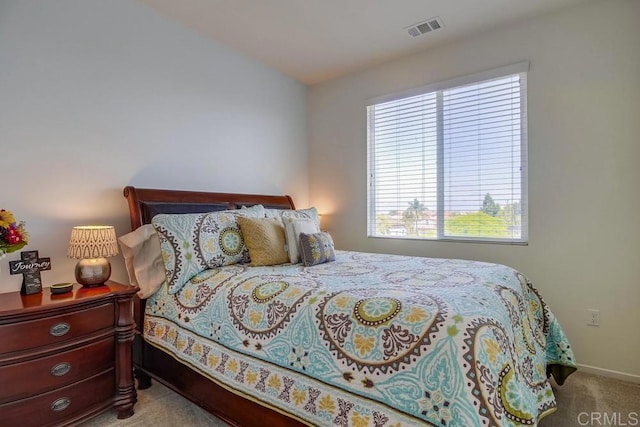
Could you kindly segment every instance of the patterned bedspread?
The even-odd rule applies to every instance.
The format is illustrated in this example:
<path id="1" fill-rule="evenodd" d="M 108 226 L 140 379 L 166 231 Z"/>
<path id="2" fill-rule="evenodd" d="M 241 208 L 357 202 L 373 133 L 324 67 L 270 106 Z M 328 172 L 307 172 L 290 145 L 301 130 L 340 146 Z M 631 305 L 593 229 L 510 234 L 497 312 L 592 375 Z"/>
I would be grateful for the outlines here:
<path id="1" fill-rule="evenodd" d="M 546 376 L 554 364 L 564 368 L 565 373 L 575 370 L 574 356 L 560 325 L 532 285 L 518 272 L 503 265 L 459 260 L 409 257 L 337 251 L 335 262 L 309 267 L 287 265 L 270 267 L 228 266 L 199 273 L 176 295 L 168 295 L 166 285 L 148 300 L 144 329 L 145 339 L 201 371 L 219 384 L 308 423 L 320 425 L 381 426 L 423 424 L 440 426 L 535 425 L 540 418 L 556 409 L 555 399 Z"/>

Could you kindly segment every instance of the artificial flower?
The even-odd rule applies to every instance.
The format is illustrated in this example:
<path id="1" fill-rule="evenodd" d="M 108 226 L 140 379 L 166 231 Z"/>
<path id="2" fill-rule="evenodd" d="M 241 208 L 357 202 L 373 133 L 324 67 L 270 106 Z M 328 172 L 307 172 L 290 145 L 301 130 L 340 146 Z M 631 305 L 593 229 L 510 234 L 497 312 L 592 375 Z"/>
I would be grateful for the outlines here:
<path id="1" fill-rule="evenodd" d="M 0 228 L 7 229 L 11 226 L 10 225 L 16 222 L 14 217 L 12 213 L 9 211 L 3 209 L 1 210 L 0 211 Z"/>
<path id="2" fill-rule="evenodd" d="M 28 242 L 29 237 L 25 229 L 25 223 L 23 222 L 17 223 L 14 216 L 10 211 L 2 209 L 0 212 L 0 256 L 22 249 Z"/>

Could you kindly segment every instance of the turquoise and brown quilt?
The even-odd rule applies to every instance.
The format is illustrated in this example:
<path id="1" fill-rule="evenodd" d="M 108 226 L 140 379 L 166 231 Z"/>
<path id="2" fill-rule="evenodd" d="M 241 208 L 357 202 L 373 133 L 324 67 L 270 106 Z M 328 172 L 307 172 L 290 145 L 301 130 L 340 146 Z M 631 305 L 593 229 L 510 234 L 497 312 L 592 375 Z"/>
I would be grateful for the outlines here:
<path id="1" fill-rule="evenodd" d="M 536 425 L 539 419 L 555 410 L 556 404 L 547 373 L 571 373 L 576 367 L 570 344 L 553 314 L 525 276 L 504 265 L 460 260 L 411 257 L 336 251 L 336 261 L 311 267 L 296 265 L 257 267 L 235 264 L 198 273 L 177 294 L 169 295 L 165 285 L 147 301 L 144 331 L 145 339 L 191 365 L 224 387 L 312 425 L 369 426 L 425 425 L 444 426 Z"/>

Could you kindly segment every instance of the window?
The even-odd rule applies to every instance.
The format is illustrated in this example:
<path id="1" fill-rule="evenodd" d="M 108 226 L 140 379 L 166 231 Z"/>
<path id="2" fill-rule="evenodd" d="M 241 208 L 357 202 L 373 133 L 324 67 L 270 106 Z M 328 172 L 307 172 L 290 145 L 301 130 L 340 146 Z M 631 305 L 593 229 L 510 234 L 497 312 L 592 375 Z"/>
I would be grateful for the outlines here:
<path id="1" fill-rule="evenodd" d="M 529 63 L 520 63 L 511 66 L 437 84 L 375 100 L 367 107 L 368 133 L 368 236 L 379 237 L 521 243 L 527 243 L 526 73 Z"/>

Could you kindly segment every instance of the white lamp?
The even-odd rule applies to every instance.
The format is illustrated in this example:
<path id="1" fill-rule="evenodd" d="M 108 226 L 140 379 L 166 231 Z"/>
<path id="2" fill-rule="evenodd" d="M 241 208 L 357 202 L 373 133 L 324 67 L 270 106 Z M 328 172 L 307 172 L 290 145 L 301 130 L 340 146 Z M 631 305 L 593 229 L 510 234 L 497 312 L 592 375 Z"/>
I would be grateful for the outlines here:
<path id="1" fill-rule="evenodd" d="M 78 226 L 72 228 L 67 255 L 70 258 L 80 259 L 75 268 L 75 277 L 77 282 L 87 287 L 99 286 L 104 284 L 109 279 L 111 272 L 111 267 L 109 261 L 105 258 L 118 255 L 118 246 L 115 231 L 113 226 Z"/>

